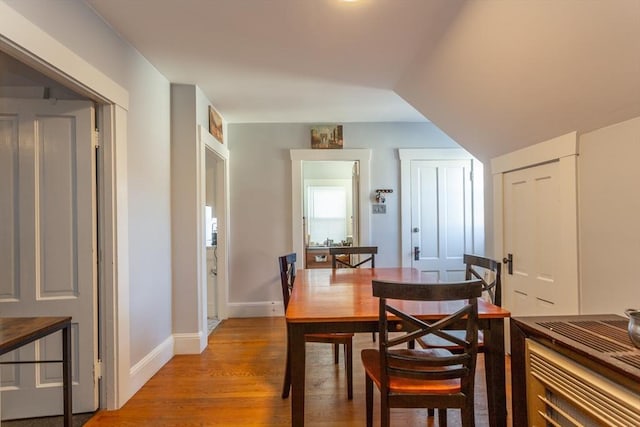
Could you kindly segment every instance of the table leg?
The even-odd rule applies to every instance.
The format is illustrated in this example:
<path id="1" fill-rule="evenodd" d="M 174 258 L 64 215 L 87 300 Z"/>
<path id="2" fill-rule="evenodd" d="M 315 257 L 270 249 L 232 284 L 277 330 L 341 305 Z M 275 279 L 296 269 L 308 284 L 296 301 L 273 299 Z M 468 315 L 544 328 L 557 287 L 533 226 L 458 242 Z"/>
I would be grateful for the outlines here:
<path id="1" fill-rule="evenodd" d="M 500 319 L 490 319 L 489 329 L 484 331 L 485 347 L 485 368 L 487 392 L 489 419 L 489 424 L 493 427 L 506 427 L 507 414 L 506 403 L 506 387 L 505 360 L 504 329 L 504 322 L 501 317 Z"/>
<path id="2" fill-rule="evenodd" d="M 300 427 L 304 426 L 305 381 L 305 350 L 304 329 L 302 325 L 293 323 L 288 325 L 291 342 L 290 350 L 291 362 L 291 425 L 294 427 Z"/>
<path id="3" fill-rule="evenodd" d="M 526 350 L 526 337 L 523 331 L 518 327 L 514 321 L 510 321 L 511 366 L 512 402 L 512 418 L 514 426 L 523 425 L 528 425 L 528 413 L 526 393 L 526 362 L 525 358 Z"/>
<path id="4" fill-rule="evenodd" d="M 62 329 L 63 361 L 63 392 L 64 422 L 64 427 L 72 427 L 72 387 L 71 364 L 71 353 L 70 324 L 68 324 Z"/>

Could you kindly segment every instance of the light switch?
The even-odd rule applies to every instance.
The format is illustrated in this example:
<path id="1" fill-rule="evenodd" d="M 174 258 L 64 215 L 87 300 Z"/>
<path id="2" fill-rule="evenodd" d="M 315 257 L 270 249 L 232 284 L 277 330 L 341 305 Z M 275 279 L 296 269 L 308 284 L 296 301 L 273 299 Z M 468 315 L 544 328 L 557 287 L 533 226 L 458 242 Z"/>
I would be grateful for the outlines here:
<path id="1" fill-rule="evenodd" d="M 375 214 L 386 214 L 386 205 L 384 204 L 373 204 L 372 207 L 372 213 Z"/>

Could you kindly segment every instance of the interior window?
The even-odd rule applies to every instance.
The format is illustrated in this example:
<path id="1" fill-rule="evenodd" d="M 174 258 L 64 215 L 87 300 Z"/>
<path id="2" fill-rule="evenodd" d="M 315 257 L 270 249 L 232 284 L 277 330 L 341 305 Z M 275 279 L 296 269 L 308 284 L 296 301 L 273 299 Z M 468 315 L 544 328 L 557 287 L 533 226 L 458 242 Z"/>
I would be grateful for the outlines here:
<path id="1" fill-rule="evenodd" d="M 344 240 L 347 234 L 347 195 L 344 187 L 340 186 L 309 186 L 308 220 L 309 237 L 311 242 L 325 243 L 327 239 L 337 242 Z"/>

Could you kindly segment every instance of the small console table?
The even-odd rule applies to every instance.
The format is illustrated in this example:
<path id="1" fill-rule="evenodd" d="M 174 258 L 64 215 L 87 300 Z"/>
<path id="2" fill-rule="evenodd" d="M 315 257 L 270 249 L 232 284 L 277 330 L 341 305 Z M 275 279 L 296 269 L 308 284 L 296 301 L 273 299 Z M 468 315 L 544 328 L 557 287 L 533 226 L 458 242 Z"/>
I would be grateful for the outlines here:
<path id="1" fill-rule="evenodd" d="M 62 350 L 63 348 L 62 360 L 44 361 L 16 362 L 19 363 L 27 363 L 60 362 L 63 366 L 63 393 L 64 427 L 72 427 L 72 405 L 71 360 L 71 344 L 70 337 L 71 317 L 26 317 L 4 318 L 0 317 L 0 356 L 58 331 L 62 330 Z"/>

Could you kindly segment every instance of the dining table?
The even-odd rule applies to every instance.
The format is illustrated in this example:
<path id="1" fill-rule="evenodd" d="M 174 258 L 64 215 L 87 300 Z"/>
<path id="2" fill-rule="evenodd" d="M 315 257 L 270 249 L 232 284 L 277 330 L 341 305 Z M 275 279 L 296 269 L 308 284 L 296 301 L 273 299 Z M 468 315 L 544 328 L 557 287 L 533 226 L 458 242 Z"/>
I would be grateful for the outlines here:
<path id="1" fill-rule="evenodd" d="M 297 269 L 295 282 L 286 313 L 287 332 L 291 358 L 291 426 L 304 426 L 305 416 L 305 335 L 312 333 L 343 333 L 378 332 L 379 299 L 373 296 L 372 281 L 377 280 L 417 283 L 422 282 L 420 270 L 411 268 L 343 268 L 339 269 Z M 510 316 L 510 312 L 483 299 L 478 299 L 479 327 L 484 333 L 485 367 L 489 422 L 491 427 L 505 427 L 507 422 L 504 327 L 504 319 Z M 464 301 L 401 301 L 396 307 L 422 320 L 433 321 L 453 313 L 463 306 Z"/>

